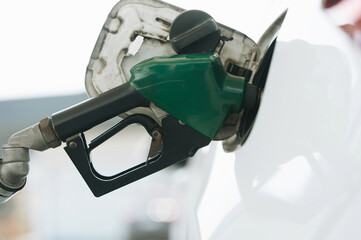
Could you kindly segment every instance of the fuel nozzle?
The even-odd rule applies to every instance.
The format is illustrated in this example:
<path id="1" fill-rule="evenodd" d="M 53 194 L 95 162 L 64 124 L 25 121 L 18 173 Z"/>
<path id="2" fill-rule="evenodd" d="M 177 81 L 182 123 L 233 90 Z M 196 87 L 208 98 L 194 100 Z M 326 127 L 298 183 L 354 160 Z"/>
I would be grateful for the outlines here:
<path id="1" fill-rule="evenodd" d="M 66 142 L 65 150 L 81 175 L 95 196 L 99 197 L 116 189 L 138 180 L 185 159 L 191 157 L 201 148 L 208 145 L 214 139 L 227 118 L 230 114 L 240 112 L 243 108 L 253 104 L 256 90 L 246 83 L 245 78 L 230 75 L 224 70 L 219 54 L 209 53 L 190 54 L 161 57 L 156 57 L 143 61 L 132 68 L 130 81 L 95 97 L 58 112 L 34 125 L 11 136 L 7 145 L 3 146 L 2 153 L 3 159 L 0 163 L 0 192 L 1 202 L 5 202 L 25 185 L 27 175 L 29 171 L 29 149 L 40 151 L 59 146 L 61 141 Z M 153 139 L 147 159 L 142 163 L 112 176 L 104 176 L 97 172 L 92 163 L 90 156 L 91 151 L 131 124 L 140 124 Z M 151 103 L 163 110 L 165 114 L 160 123 L 151 117 L 143 114 L 131 114 L 97 137 L 87 143 L 84 132 L 112 118 L 139 107 L 150 108 Z"/>

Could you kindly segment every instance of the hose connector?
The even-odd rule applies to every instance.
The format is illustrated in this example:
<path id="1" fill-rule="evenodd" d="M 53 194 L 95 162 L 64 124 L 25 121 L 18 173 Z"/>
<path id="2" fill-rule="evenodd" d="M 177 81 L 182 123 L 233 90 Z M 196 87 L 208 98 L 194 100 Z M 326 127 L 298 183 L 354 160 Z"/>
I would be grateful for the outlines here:
<path id="1" fill-rule="evenodd" d="M 0 203 L 6 202 L 9 199 L 18 191 L 24 187 L 29 170 L 29 164 L 30 160 L 29 153 L 29 149 L 40 151 L 43 151 L 50 148 L 54 148 L 61 145 L 61 141 L 57 137 L 52 125 L 51 119 L 47 118 L 40 121 L 40 123 L 36 124 L 14 134 L 9 138 L 8 143 L 2 147 L 1 151 L 2 155 L 2 159 L 0 159 Z"/>

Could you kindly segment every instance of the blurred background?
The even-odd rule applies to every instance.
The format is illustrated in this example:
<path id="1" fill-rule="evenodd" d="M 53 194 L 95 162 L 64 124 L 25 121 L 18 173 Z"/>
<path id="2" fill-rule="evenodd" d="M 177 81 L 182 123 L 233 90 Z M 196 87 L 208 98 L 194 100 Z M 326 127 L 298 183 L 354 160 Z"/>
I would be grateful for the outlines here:
<path id="1" fill-rule="evenodd" d="M 187 163 L 174 166 L 99 198 L 94 197 L 62 148 L 44 152 L 31 152 L 31 168 L 26 187 L 6 203 L 0 206 L 0 240 L 29 240 L 106 239 L 148 239 L 182 239 L 182 235 L 186 230 L 179 223 L 191 209 L 187 209 L 187 189 L 196 183 L 191 180 L 195 172 L 206 172 L 202 164 L 194 160 Z M 14 133 L 37 122 L 41 119 L 87 98 L 84 85 L 85 70 L 97 37 L 110 10 L 119 1 L 115 0 L 92 1 L 80 0 L 75 1 L 20 0 L 0 2 L 0 27 L 1 31 L 0 46 L 1 57 L 0 94 L 0 145 L 6 144 L 8 138 Z M 196 1 L 184 0 L 171 0 L 167 2 L 186 9 L 200 9 L 212 15 L 217 21 L 244 33 L 256 41 L 268 26 L 277 16 L 287 0 Z M 110 140 L 93 154 L 94 165 L 101 174 L 111 175 L 145 160 L 150 144 L 150 138 L 141 127 L 133 126 L 128 128 Z M 114 119 L 86 133 L 88 139 L 92 139 L 118 120 Z M 204 149 L 205 154 L 210 149 Z"/>

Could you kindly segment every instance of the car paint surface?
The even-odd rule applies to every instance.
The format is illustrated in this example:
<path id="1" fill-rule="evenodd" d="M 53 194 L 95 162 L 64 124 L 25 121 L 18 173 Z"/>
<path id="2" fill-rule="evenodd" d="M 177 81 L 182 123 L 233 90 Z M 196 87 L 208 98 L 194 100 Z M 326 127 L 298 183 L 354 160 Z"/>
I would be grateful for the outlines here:
<path id="1" fill-rule="evenodd" d="M 361 123 L 361 71 L 360 67 L 361 59 L 360 48 L 351 41 L 342 30 L 338 28 L 321 7 L 320 1 L 295 1 L 291 5 L 279 35 L 261 104 L 255 124 L 245 145 L 234 153 L 224 153 L 220 144 L 214 144 L 198 156 L 194 169 L 203 168 L 212 160 L 212 166 L 199 179 L 198 185 L 191 187 L 189 191 L 197 196 L 188 202 L 196 214 L 189 214 L 187 221 L 187 239 L 317 239 L 359 239 L 361 235 L 359 226 L 361 209 Z"/>

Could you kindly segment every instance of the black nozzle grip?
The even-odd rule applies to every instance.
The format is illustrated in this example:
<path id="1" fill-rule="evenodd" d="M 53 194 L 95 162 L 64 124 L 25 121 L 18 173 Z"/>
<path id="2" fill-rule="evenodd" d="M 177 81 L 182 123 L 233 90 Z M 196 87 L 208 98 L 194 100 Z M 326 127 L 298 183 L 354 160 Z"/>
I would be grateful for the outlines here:
<path id="1" fill-rule="evenodd" d="M 62 141 L 66 141 L 66 139 L 76 134 L 86 131 L 95 126 L 118 115 L 128 111 L 137 107 L 149 107 L 150 102 L 133 88 L 129 83 L 125 83 L 98 96 L 87 100 L 52 115 L 52 121 L 56 132 L 58 136 Z"/>
<path id="2" fill-rule="evenodd" d="M 90 150 L 94 148 L 93 144 L 98 145 L 99 141 L 103 142 L 109 137 L 105 135 L 89 144 L 88 148 L 84 135 L 80 134 L 68 140 L 65 149 L 67 153 L 91 190 L 94 195 L 98 197 L 138 180 L 178 162 L 194 155 L 197 150 L 209 144 L 211 139 L 207 137 L 188 126 L 182 124 L 176 119 L 170 116 L 166 116 L 162 121 L 161 135 L 163 140 L 163 148 L 160 154 L 155 158 L 135 166 L 113 176 L 104 176 L 98 173 L 93 166 L 89 155 Z M 132 115 L 119 123 L 119 130 L 123 129 L 127 126 L 134 123 L 139 123 L 150 133 L 154 130 L 159 128 L 158 124 L 148 116 L 142 115 Z M 112 132 L 110 135 L 114 135 Z"/>
<path id="3" fill-rule="evenodd" d="M 198 149 L 210 144 L 211 139 L 205 136 L 194 129 L 181 123 L 172 116 L 167 116 L 162 119 L 162 126 L 161 128 L 155 120 L 148 116 L 139 114 L 129 116 L 96 138 L 88 145 L 83 132 L 111 118 L 128 111 L 137 107 L 149 107 L 150 102 L 133 88 L 129 82 L 100 95 L 52 115 L 52 121 L 56 132 L 59 138 L 67 143 L 65 150 L 81 175 L 95 196 L 99 197 L 109 192 L 145 177 L 160 170 L 194 155 Z M 104 176 L 98 173 L 93 166 L 90 156 L 90 152 L 109 138 L 129 125 L 135 123 L 140 124 L 146 129 L 149 134 L 153 136 L 155 130 L 158 135 L 157 139 L 161 141 L 162 147 L 156 155 L 151 154 L 151 158 L 140 164 L 112 176 Z"/>

